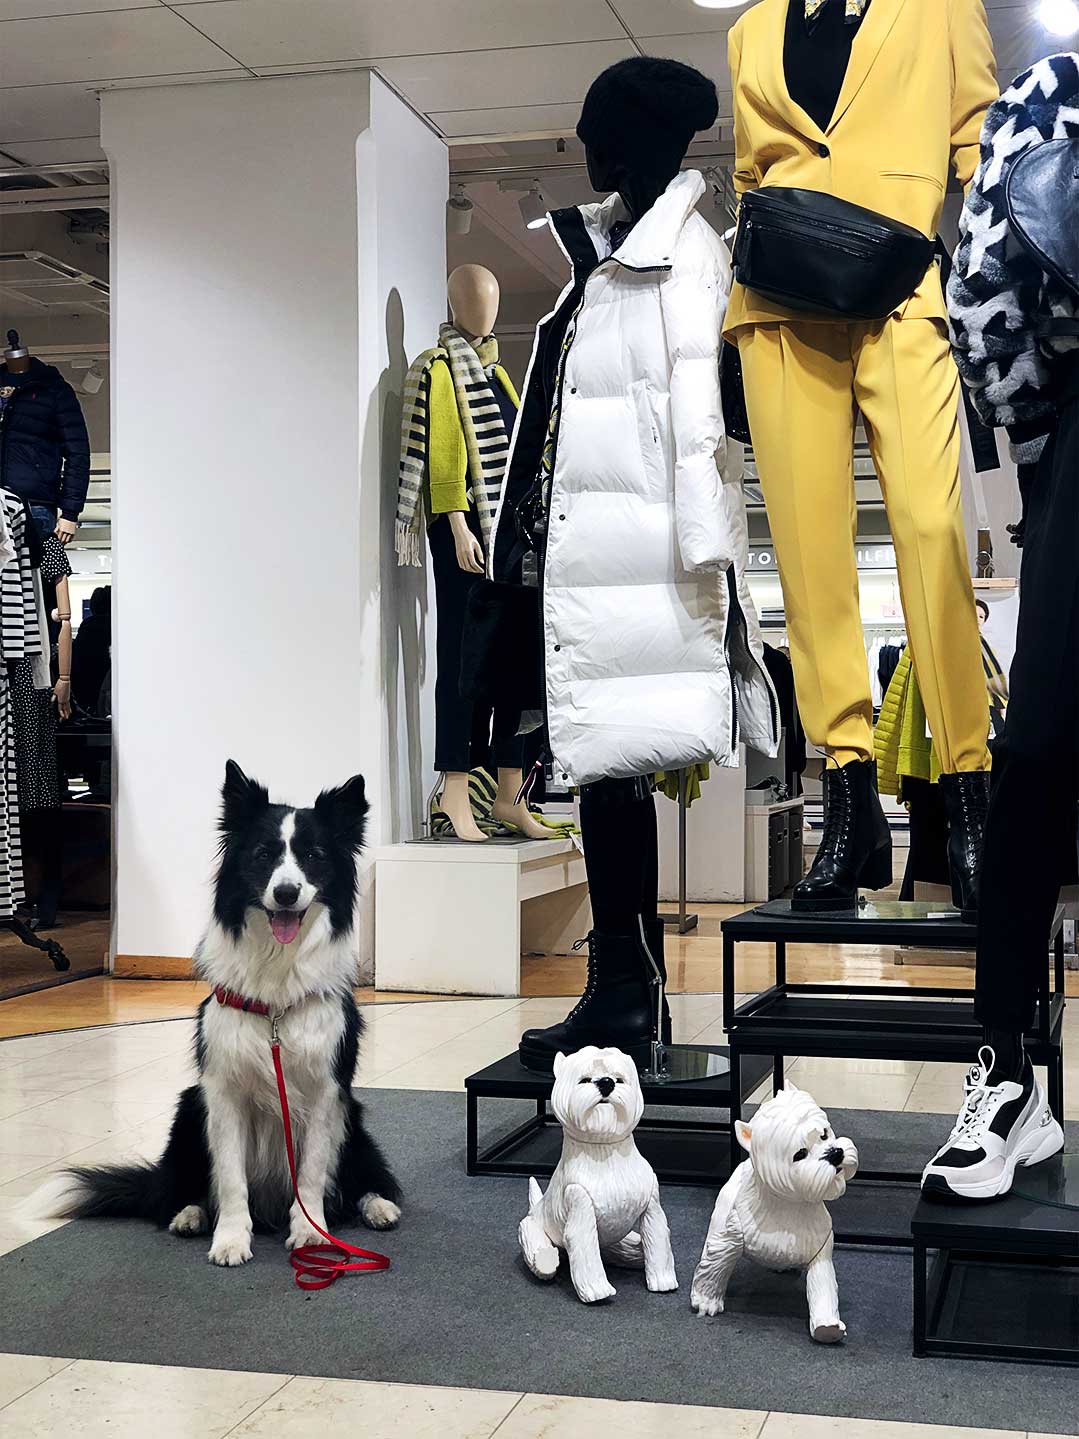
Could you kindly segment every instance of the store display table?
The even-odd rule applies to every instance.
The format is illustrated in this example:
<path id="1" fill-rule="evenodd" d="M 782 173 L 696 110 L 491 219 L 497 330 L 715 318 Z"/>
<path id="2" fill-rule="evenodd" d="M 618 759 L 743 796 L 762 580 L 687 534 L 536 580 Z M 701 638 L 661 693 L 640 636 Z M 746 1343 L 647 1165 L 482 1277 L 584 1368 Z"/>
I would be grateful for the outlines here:
<path id="1" fill-rule="evenodd" d="M 376 989 L 412 992 L 498 996 L 519 996 L 522 953 L 564 954 L 591 929 L 591 913 L 583 855 L 572 839 L 533 840 L 494 838 L 480 844 L 440 838 L 386 846 L 374 850 L 375 869 Z"/>
<path id="2" fill-rule="evenodd" d="M 916 1357 L 981 1358 L 1079 1366 L 1079 1208 L 1034 1201 L 1014 1194 L 989 1204 L 960 1205 L 920 1202 L 912 1218 L 914 1299 L 913 1352 Z M 1037 1167 L 1040 1172 L 1065 1168 L 1060 1158 Z"/>
<path id="3" fill-rule="evenodd" d="M 857 912 L 820 917 L 792 914 L 789 901 L 776 901 L 722 922 L 724 1019 L 734 1072 L 746 1056 L 771 1056 L 775 1087 L 782 1086 L 785 1058 L 792 1056 L 917 1060 L 971 1064 L 983 1031 L 975 1016 L 972 991 L 952 988 L 901 988 L 893 985 L 799 984 L 786 979 L 787 943 L 910 945 L 941 950 L 975 946 L 976 926 L 964 923 L 957 913 L 926 902 L 864 902 Z M 1048 1069 L 1048 1099 L 1056 1117 L 1063 1118 L 1063 1059 L 1061 1041 L 1064 1000 L 1063 910 L 1058 909 L 1053 928 L 1054 961 L 1051 986 L 1047 959 L 1034 1025 L 1026 1039 L 1033 1062 Z M 773 944 L 775 955 L 775 984 L 740 1004 L 734 1003 L 737 990 L 737 945 L 745 942 Z M 917 1174 L 881 1173 L 862 1177 L 917 1180 Z"/>
<path id="4" fill-rule="evenodd" d="M 554 1078 L 526 1069 L 515 1052 L 465 1079 L 467 1101 L 466 1169 L 469 1176 L 550 1176 L 561 1153 L 561 1128 L 548 1107 Z M 661 1182 L 718 1188 L 729 1174 L 726 1142 L 730 1120 L 717 1118 L 717 1110 L 729 1111 L 731 1101 L 729 1072 L 724 1064 L 720 1073 L 701 1080 L 659 1085 L 642 1082 L 646 1113 L 634 1135 L 641 1153 L 650 1161 Z M 481 1099 L 519 1099 L 534 1103 L 534 1114 L 525 1122 L 479 1151 L 478 1106 Z M 751 1058 L 741 1065 L 742 1100 L 746 1099 L 769 1073 L 768 1060 Z M 700 1119 L 657 1116 L 649 1112 L 653 1107 L 703 1111 Z M 726 1048 L 708 1047 L 713 1054 L 726 1058 Z"/>

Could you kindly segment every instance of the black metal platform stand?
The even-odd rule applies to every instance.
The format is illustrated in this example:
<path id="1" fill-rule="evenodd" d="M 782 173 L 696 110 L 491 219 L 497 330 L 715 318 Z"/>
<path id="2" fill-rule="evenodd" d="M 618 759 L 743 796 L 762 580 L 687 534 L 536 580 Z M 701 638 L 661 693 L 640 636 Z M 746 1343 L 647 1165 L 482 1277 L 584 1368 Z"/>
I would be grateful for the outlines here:
<path id="1" fill-rule="evenodd" d="M 61 945 L 55 940 L 43 939 L 36 933 L 20 918 L 14 917 L 0 921 L 0 928 L 10 931 L 25 945 L 46 954 L 49 958 L 55 971 L 62 973 L 70 970 L 70 961 Z"/>
<path id="2" fill-rule="evenodd" d="M 785 1059 L 790 1056 L 885 1059 L 972 1063 L 982 1039 L 982 1028 L 975 1016 L 972 992 L 950 988 L 925 988 L 913 992 L 886 985 L 798 984 L 787 980 L 786 948 L 789 943 L 916 946 L 925 949 L 974 949 L 977 928 L 936 903 L 863 902 L 857 910 L 819 917 L 792 913 L 789 901 L 775 901 L 723 922 L 723 1016 L 730 1049 L 732 1121 L 741 1116 L 741 1067 L 749 1057 L 768 1056 L 771 1061 L 774 1092 L 783 1086 Z M 1063 909 L 1054 919 L 1052 984 L 1048 961 L 1039 993 L 1035 1025 L 1025 1039 L 1032 1062 L 1048 1069 L 1048 1101 L 1057 1119 L 1063 1119 L 1064 1079 L 1061 1035 L 1064 1005 Z M 771 943 L 775 956 L 775 983 L 738 1006 L 736 950 L 739 943 Z M 867 1217 L 867 1231 L 836 1232 L 840 1241 L 910 1246 L 909 1216 L 918 1197 L 915 1190 L 905 1220 L 897 1223 L 894 1198 L 885 1206 L 889 1215 L 879 1224 Z M 858 1182 L 918 1185 L 920 1171 L 861 1170 Z M 738 1160 L 732 1126 L 732 1164 Z"/>

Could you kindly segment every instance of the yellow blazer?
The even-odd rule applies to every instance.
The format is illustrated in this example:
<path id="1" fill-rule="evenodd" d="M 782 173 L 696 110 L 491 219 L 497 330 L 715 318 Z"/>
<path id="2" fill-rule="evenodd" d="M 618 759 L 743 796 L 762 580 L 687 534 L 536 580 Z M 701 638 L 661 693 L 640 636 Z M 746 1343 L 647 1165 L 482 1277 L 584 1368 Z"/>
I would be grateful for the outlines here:
<path id="1" fill-rule="evenodd" d="M 823 131 L 789 95 L 784 74 L 783 51 L 788 0 L 763 0 L 739 18 L 729 35 L 729 62 L 734 92 L 735 190 L 774 185 L 824 191 L 914 226 L 931 238 L 937 233 L 951 163 L 965 188 L 978 164 L 980 134 L 986 109 L 998 96 L 993 48 L 982 0 L 872 0 L 855 38 L 841 93 L 828 129 Z M 746 325 L 799 318 L 794 313 L 734 285 L 724 331 L 729 337 Z M 900 313 L 913 317 L 947 318 L 935 264 Z"/>

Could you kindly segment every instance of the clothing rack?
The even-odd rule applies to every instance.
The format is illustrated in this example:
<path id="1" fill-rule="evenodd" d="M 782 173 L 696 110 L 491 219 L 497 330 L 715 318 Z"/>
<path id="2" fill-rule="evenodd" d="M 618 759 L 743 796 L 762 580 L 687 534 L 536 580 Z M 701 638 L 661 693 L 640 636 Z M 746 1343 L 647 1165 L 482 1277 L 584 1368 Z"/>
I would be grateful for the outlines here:
<path id="1" fill-rule="evenodd" d="M 673 914 L 663 914 L 658 917 L 665 926 L 676 926 L 679 934 L 684 935 L 696 929 L 698 924 L 699 915 L 687 913 L 687 815 L 688 811 L 687 788 L 687 770 L 678 770 L 678 911 Z"/>

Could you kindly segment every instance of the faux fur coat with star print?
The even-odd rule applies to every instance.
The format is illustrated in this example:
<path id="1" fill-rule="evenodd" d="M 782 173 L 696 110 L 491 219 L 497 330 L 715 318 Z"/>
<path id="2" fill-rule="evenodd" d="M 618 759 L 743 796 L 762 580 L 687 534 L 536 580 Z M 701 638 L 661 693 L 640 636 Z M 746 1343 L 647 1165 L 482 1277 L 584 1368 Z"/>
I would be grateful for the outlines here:
<path id="1" fill-rule="evenodd" d="M 1065 53 L 1050 56 L 1021 74 L 987 113 L 981 140 L 981 157 L 960 222 L 961 237 L 947 294 L 955 359 L 980 414 L 988 425 L 1007 427 L 1017 461 L 1035 460 L 1053 423 L 1054 407 L 1050 390 L 1054 357 L 1079 346 L 1079 337 L 1039 339 L 1038 323 L 1051 318 L 1074 319 L 1079 311 L 1079 300 L 1051 281 L 1013 235 L 1006 212 L 1005 187 L 1011 165 L 1030 148 L 1048 140 L 1079 137 L 1079 54 Z M 1076 224 L 1076 216 L 1060 217 L 1060 223 Z"/>

